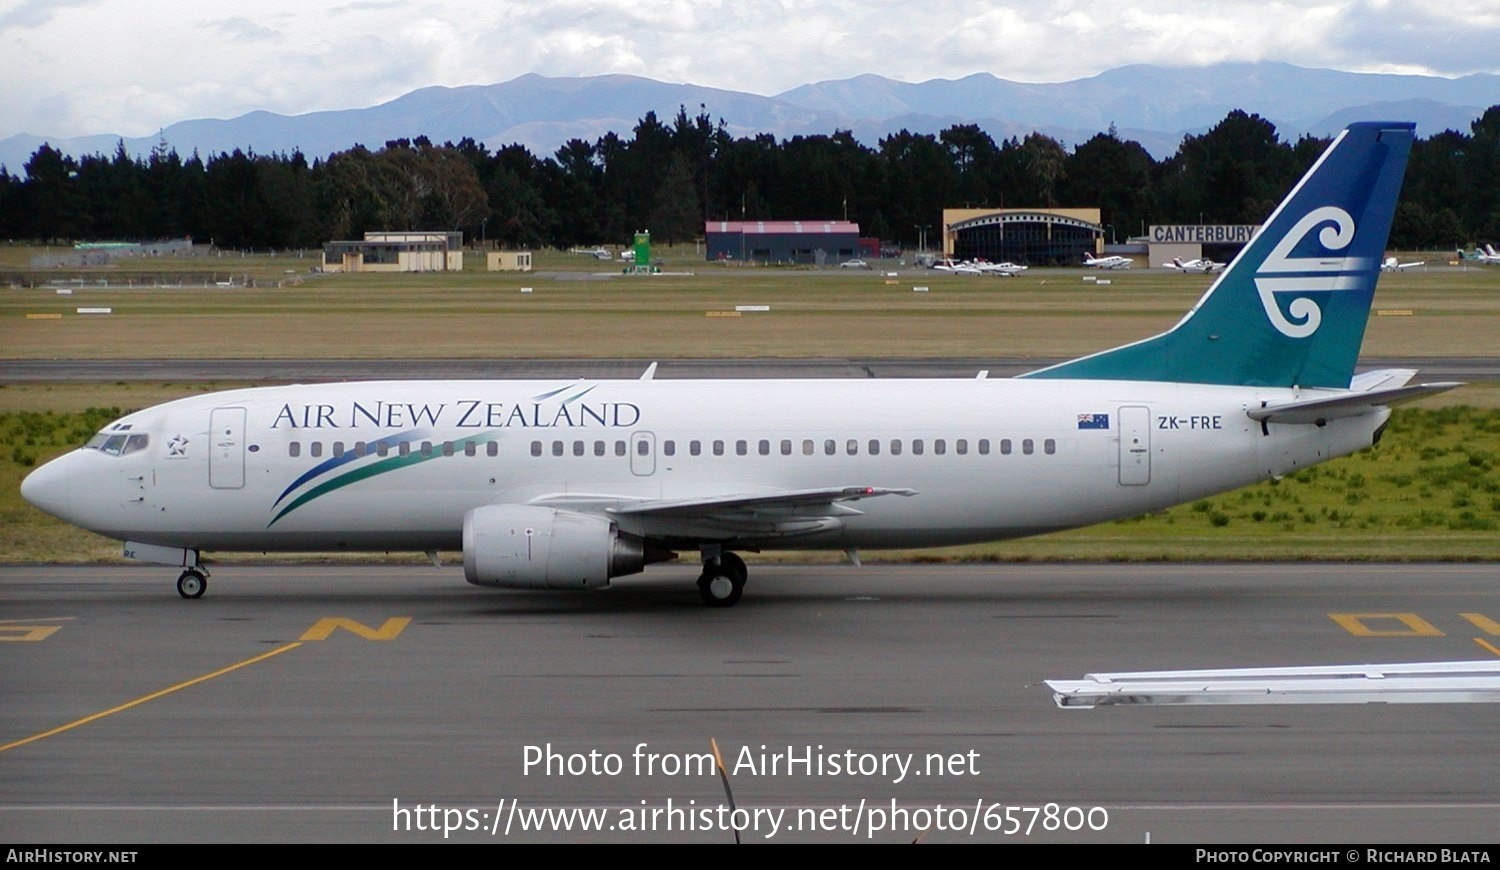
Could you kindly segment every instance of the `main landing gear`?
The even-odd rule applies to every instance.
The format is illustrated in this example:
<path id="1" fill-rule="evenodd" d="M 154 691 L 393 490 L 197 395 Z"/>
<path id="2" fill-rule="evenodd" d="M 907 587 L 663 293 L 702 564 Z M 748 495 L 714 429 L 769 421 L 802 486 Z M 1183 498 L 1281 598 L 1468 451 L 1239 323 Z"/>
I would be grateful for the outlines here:
<path id="1" fill-rule="evenodd" d="M 195 567 L 184 570 L 177 580 L 177 590 L 180 596 L 186 599 L 196 599 L 202 597 L 207 588 L 207 572 Z"/>
<path id="2" fill-rule="evenodd" d="M 741 598 L 748 574 L 744 561 L 737 555 L 731 552 L 721 552 L 713 556 L 705 552 L 703 572 L 697 580 L 701 597 L 707 606 L 720 607 L 731 607 Z"/>

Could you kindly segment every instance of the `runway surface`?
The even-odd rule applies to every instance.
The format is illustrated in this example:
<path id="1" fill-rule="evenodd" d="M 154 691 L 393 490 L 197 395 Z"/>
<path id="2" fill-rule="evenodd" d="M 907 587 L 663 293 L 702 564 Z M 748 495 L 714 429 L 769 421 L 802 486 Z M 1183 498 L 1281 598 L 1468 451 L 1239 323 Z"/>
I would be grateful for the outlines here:
<path id="1" fill-rule="evenodd" d="M 551 360 L 391 359 L 269 360 L 77 360 L 0 360 L 0 383 L 120 381 L 205 382 L 217 381 L 282 383 L 339 380 L 368 380 L 418 378 L 638 378 L 654 360 L 598 359 Z M 1054 359 L 983 358 L 930 360 L 885 358 L 835 359 L 661 360 L 655 376 L 659 378 L 818 378 L 971 377 L 983 369 L 998 377 L 1013 376 L 1061 361 Z M 1358 369 L 1417 368 L 1420 381 L 1500 381 L 1500 358 L 1423 357 L 1361 360 Z"/>
<path id="2" fill-rule="evenodd" d="M 171 568 L 98 566 L 0 567 L 0 838 L 13 843 L 308 842 L 733 842 L 723 783 L 705 758 L 715 740 L 727 767 L 745 842 L 909 842 L 925 826 L 925 842 L 1494 844 L 1500 812 L 1500 717 L 1494 704 L 1057 708 L 1041 681 L 1114 670 L 1487 659 L 1500 655 L 1500 586 L 1495 565 L 792 565 L 752 563 L 745 599 L 730 610 L 700 606 L 690 565 L 664 565 L 595 593 L 509 593 L 466 586 L 457 567 L 217 565 L 203 600 L 178 599 Z"/>

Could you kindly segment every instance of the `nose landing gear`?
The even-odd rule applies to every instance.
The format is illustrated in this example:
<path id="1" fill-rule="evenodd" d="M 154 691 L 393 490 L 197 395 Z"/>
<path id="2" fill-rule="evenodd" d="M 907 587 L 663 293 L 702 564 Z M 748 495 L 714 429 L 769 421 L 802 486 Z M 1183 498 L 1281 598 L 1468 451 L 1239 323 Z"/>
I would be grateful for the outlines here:
<path id="1" fill-rule="evenodd" d="M 194 599 L 201 598 L 207 588 L 207 573 L 197 568 L 190 568 L 183 571 L 177 581 L 177 590 L 180 596 L 186 599 Z"/>

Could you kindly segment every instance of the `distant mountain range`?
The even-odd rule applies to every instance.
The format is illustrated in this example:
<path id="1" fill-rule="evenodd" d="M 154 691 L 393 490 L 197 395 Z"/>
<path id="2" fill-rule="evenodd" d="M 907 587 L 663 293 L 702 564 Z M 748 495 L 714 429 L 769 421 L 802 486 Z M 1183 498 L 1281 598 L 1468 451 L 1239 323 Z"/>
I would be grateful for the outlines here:
<path id="1" fill-rule="evenodd" d="M 808 84 L 771 97 L 686 84 L 671 84 L 629 75 L 553 78 L 530 74 L 500 84 L 423 88 L 373 107 L 285 116 L 259 110 L 228 120 L 202 119 L 173 123 L 156 136 L 122 139 L 129 154 L 144 156 L 162 140 L 180 155 L 209 155 L 241 149 L 267 155 L 297 150 L 313 160 L 361 144 L 375 150 L 389 140 L 427 135 L 435 144 L 469 137 L 493 149 L 520 143 L 539 157 L 550 157 L 570 138 L 593 142 L 610 130 L 627 139 L 647 111 L 669 124 L 683 106 L 692 118 L 702 109 L 737 137 L 769 132 L 779 138 L 847 130 L 869 145 L 900 129 L 932 134 L 957 124 L 977 124 L 998 141 L 1039 131 L 1072 147 L 1113 126 L 1121 138 L 1138 141 L 1158 160 L 1174 154 L 1184 134 L 1201 134 L 1237 108 L 1273 121 L 1282 140 L 1332 134 L 1354 119 L 1414 120 L 1423 139 L 1449 128 L 1468 133 L 1471 123 L 1500 99 L 1500 75 L 1477 74 L 1455 79 L 1426 76 L 1352 73 L 1262 61 L 1187 68 L 1132 65 L 1070 82 L 1039 84 L 1012 82 L 982 72 L 959 79 L 904 83 L 873 75 Z M 0 164 L 15 175 L 44 141 L 71 155 L 113 154 L 122 137 L 111 134 L 66 138 L 21 134 L 0 140 Z"/>

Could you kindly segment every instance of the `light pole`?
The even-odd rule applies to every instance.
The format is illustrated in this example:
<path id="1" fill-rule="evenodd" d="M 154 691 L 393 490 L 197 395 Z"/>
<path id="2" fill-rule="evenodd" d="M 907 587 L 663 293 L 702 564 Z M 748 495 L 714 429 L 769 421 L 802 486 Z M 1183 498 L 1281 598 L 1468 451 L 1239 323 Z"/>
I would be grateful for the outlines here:
<path id="1" fill-rule="evenodd" d="M 919 241 L 920 253 L 926 253 L 927 243 L 927 233 L 931 225 L 913 225 L 919 232 Z"/>

